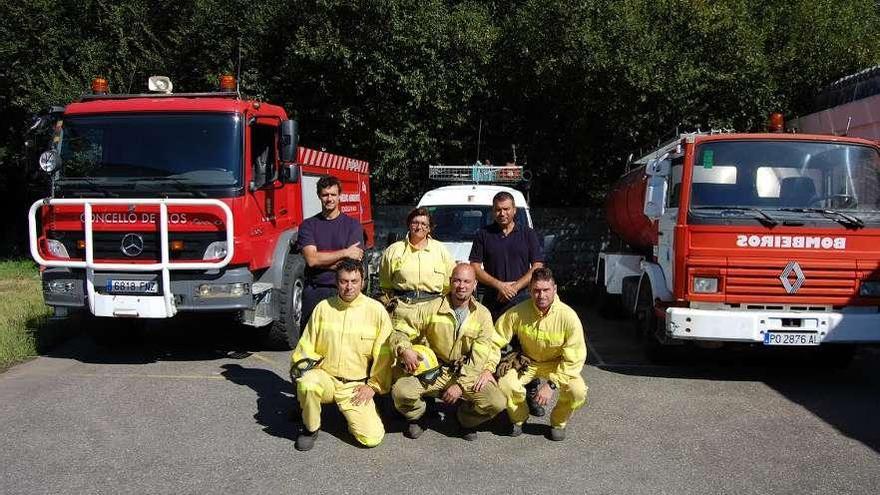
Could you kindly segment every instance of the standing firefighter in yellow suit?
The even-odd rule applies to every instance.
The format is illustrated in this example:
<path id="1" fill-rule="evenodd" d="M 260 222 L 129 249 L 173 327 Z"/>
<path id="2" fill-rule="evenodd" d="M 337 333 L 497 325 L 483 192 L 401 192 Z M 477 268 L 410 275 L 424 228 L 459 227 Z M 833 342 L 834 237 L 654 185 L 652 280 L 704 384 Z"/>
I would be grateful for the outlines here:
<path id="1" fill-rule="evenodd" d="M 551 427 L 550 438 L 557 441 L 564 440 L 566 424 L 573 412 L 586 403 L 587 387 L 581 375 L 587 354 L 583 327 L 575 311 L 556 297 L 556 284 L 550 268 L 538 268 L 533 273 L 529 284 L 530 298 L 515 306 L 503 314 L 496 323 L 495 346 L 500 349 L 507 345 L 515 336 L 519 341 L 521 353 L 531 361 L 524 373 L 511 368 L 498 382 L 507 399 L 507 411 L 512 423 L 510 436 L 519 436 L 522 432 L 522 426 L 529 416 L 524 385 L 536 378 L 544 378 L 548 381 L 538 389 L 535 398 L 536 405 L 547 406 L 555 389 L 559 391 L 558 401 L 550 416 Z"/>
<path id="2" fill-rule="evenodd" d="M 489 311 L 472 297 L 476 284 L 475 272 L 469 264 L 461 263 L 454 268 L 450 281 L 452 289 L 447 296 L 419 306 L 417 310 L 394 320 L 395 330 L 390 340 L 392 349 L 409 375 L 399 378 L 392 387 L 392 397 L 396 408 L 410 422 L 404 433 L 409 438 L 417 438 L 424 432 L 421 419 L 427 409 L 423 396 L 441 396 L 446 404 L 459 403 L 457 415 L 463 439 L 476 440 L 476 426 L 490 419 L 505 408 L 506 400 L 492 376 L 498 361 L 498 355 L 492 343 L 494 329 Z M 423 351 L 417 354 L 413 347 L 414 342 Z"/>
<path id="3" fill-rule="evenodd" d="M 321 424 L 321 404 L 335 402 L 346 419 L 350 431 L 357 441 L 366 447 L 374 447 L 382 441 L 385 431 L 373 400 L 375 394 L 387 393 L 390 385 L 391 356 L 387 340 L 393 328 L 388 314 L 380 303 L 361 294 L 363 279 L 362 264 L 349 259 L 340 261 L 335 271 L 338 295 L 320 302 L 316 307 L 292 356 L 291 376 L 296 377 L 297 396 L 302 412 L 304 430 L 297 438 L 295 446 L 298 450 L 310 450 L 313 446 Z"/>
<path id="4" fill-rule="evenodd" d="M 419 306 L 440 298 L 448 291 L 450 276 L 455 263 L 450 253 L 442 243 L 430 237 L 431 227 L 430 212 L 424 208 L 416 208 L 407 215 L 408 234 L 406 238 L 392 244 L 384 251 L 381 261 L 379 273 L 379 284 L 384 296 L 395 301 L 393 317 L 402 317 L 416 311 Z"/>

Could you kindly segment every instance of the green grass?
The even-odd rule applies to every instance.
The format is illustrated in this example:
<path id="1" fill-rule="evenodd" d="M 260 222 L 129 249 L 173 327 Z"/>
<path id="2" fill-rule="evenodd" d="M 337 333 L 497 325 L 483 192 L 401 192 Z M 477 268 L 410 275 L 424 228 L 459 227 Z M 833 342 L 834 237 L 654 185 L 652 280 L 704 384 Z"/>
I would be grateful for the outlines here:
<path id="1" fill-rule="evenodd" d="M 0 261 L 0 372 L 18 362 L 29 359 L 58 341 L 57 329 L 50 325 L 48 319 L 50 312 L 42 301 L 41 283 L 37 266 L 32 261 Z"/>

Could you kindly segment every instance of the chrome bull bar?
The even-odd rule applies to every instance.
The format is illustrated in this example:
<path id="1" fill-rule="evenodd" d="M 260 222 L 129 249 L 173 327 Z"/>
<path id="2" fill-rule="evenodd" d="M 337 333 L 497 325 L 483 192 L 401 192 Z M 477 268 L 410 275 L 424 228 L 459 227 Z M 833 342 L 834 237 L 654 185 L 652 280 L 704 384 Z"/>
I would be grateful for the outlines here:
<path id="1" fill-rule="evenodd" d="M 146 199 L 122 198 L 117 199 L 97 198 L 66 198 L 58 199 L 44 198 L 33 203 L 29 211 L 29 238 L 31 255 L 40 266 L 51 267 L 81 268 L 86 270 L 86 292 L 90 311 L 97 316 L 168 318 L 174 316 L 177 310 L 171 290 L 170 270 L 206 270 L 224 268 L 234 256 L 234 227 L 232 211 L 224 202 L 214 199 L 170 199 L 166 198 Z M 147 264 L 99 263 L 94 261 L 92 207 L 96 205 L 159 205 L 160 262 Z M 225 228 L 227 248 L 226 256 L 222 260 L 207 262 L 187 262 L 171 263 L 169 255 L 168 228 L 168 206 L 202 206 L 218 206 L 225 215 Z M 39 251 L 36 214 L 43 206 L 82 205 L 84 210 L 85 244 L 85 261 L 46 260 Z M 110 271 L 149 272 L 161 271 L 162 296 L 134 296 L 97 294 L 94 285 L 94 271 Z"/>

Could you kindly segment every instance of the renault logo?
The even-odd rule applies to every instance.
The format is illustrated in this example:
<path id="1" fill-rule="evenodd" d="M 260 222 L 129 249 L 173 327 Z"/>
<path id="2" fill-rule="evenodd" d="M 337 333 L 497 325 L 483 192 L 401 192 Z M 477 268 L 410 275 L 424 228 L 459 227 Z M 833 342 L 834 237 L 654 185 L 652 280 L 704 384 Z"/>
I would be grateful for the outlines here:
<path id="1" fill-rule="evenodd" d="M 124 255 L 131 257 L 135 257 L 141 254 L 144 248 L 144 241 L 142 236 L 138 234 L 130 233 L 122 237 L 121 246 L 121 250 Z"/>
<path id="2" fill-rule="evenodd" d="M 799 264 L 795 261 L 790 261 L 780 275 L 779 278 L 783 286 L 788 294 L 794 294 L 799 290 L 805 281 L 805 276 Z"/>

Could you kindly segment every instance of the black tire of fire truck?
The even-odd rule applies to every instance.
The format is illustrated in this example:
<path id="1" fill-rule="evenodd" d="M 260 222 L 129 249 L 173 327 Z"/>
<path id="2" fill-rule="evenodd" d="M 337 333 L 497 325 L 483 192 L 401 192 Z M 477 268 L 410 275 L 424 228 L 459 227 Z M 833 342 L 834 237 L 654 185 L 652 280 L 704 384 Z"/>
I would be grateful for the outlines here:
<path id="1" fill-rule="evenodd" d="M 282 276 L 282 284 L 277 293 L 279 308 L 278 319 L 269 326 L 266 336 L 266 343 L 269 348 L 276 350 L 289 350 L 295 347 L 301 335 L 302 323 L 302 294 L 304 286 L 304 276 L 305 260 L 300 256 L 290 252 L 285 259 Z"/>
<path id="2" fill-rule="evenodd" d="M 639 289 L 636 311 L 633 317 L 636 319 L 637 335 L 643 340 L 646 357 L 654 364 L 671 364 L 677 360 L 680 347 L 665 343 L 664 335 L 665 329 L 655 312 L 652 290 L 648 282 Z"/>

